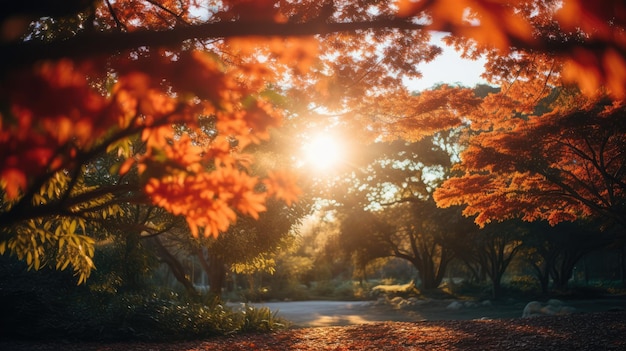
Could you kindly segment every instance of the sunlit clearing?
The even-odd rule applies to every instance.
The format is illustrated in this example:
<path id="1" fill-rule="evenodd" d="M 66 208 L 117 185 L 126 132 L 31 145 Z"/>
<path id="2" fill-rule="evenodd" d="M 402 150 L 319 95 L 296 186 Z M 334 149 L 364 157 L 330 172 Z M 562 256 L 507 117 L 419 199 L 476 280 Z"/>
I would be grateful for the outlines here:
<path id="1" fill-rule="evenodd" d="M 315 136 L 307 143 L 303 146 L 305 161 L 309 166 L 319 170 L 328 170 L 338 165 L 342 160 L 344 156 L 344 152 L 343 147 L 339 141 L 331 135 L 325 134 L 320 134 Z"/>

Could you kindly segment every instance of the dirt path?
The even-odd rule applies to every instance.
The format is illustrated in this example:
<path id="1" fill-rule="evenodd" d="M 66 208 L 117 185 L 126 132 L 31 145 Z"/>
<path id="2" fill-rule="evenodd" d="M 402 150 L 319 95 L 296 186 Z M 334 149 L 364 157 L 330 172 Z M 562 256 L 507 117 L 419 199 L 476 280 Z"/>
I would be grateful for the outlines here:
<path id="1" fill-rule="evenodd" d="M 454 300 L 432 300 L 418 305 L 401 309 L 396 309 L 388 305 L 380 305 L 367 301 L 321 301 L 275 302 L 252 304 L 256 306 L 264 306 L 269 308 L 273 311 L 278 311 L 278 315 L 290 321 L 293 327 L 341 326 L 390 321 L 407 322 L 429 320 L 433 321 L 440 320 L 504 319 L 521 317 L 523 309 L 529 301 L 510 301 L 494 303 L 485 306 L 481 305 L 456 309 L 447 308 Z M 613 298 L 609 299 L 581 300 L 564 301 L 565 305 L 575 308 L 575 312 L 602 312 L 617 309 L 626 310 L 626 298 Z"/>

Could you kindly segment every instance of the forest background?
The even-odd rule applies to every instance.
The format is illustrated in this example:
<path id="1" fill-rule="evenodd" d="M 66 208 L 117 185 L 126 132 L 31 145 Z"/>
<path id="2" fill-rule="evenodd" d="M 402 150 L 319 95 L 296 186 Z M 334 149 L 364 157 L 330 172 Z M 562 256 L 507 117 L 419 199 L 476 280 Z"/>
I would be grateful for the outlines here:
<path id="1" fill-rule="evenodd" d="M 10 4 L 2 15 L 0 162 L 0 251 L 2 255 L 3 332 L 10 336 L 61 335 L 84 338 L 193 336 L 276 327 L 270 311 L 249 310 L 243 315 L 224 309 L 221 299 L 371 298 L 370 289 L 384 279 L 417 284 L 411 294 L 453 294 L 496 299 L 516 293 L 531 294 L 572 293 L 572 287 L 604 293 L 622 292 L 626 275 L 624 232 L 625 141 L 623 97 L 626 80 L 626 10 L 621 2 L 557 1 L 301 1 L 76 1 Z M 410 92 L 403 83 L 420 78 L 419 63 L 432 61 L 441 51 L 430 39 L 432 30 L 449 33 L 443 40 L 467 58 L 485 60 L 484 84 L 473 87 L 442 84 L 420 92 Z"/>

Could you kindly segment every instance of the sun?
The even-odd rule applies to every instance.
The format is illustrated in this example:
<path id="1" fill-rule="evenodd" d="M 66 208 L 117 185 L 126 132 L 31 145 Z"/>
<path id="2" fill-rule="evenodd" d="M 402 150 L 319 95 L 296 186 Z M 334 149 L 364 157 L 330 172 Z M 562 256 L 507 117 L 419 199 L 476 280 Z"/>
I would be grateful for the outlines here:
<path id="1" fill-rule="evenodd" d="M 318 170 L 328 170 L 337 166 L 343 161 L 344 155 L 344 149 L 340 141 L 335 137 L 329 134 L 316 134 L 303 146 L 304 156 L 304 161 L 311 167 Z"/>

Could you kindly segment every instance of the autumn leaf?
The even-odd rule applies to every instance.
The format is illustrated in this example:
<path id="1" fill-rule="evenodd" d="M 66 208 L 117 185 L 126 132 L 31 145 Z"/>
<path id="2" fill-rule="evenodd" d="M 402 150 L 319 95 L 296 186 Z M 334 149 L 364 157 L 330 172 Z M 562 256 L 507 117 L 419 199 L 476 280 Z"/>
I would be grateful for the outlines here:
<path id="1" fill-rule="evenodd" d="M 17 169 L 4 169 L 0 177 L 2 181 L 2 186 L 4 190 L 9 201 L 17 199 L 21 191 L 24 191 L 27 187 L 27 182 L 26 175 L 21 171 Z"/>
<path id="2" fill-rule="evenodd" d="M 262 181 L 266 187 L 268 196 L 272 196 L 285 202 L 289 206 L 297 200 L 302 191 L 296 184 L 296 180 L 293 175 L 284 171 L 272 171 L 268 173 L 268 177 Z"/>

